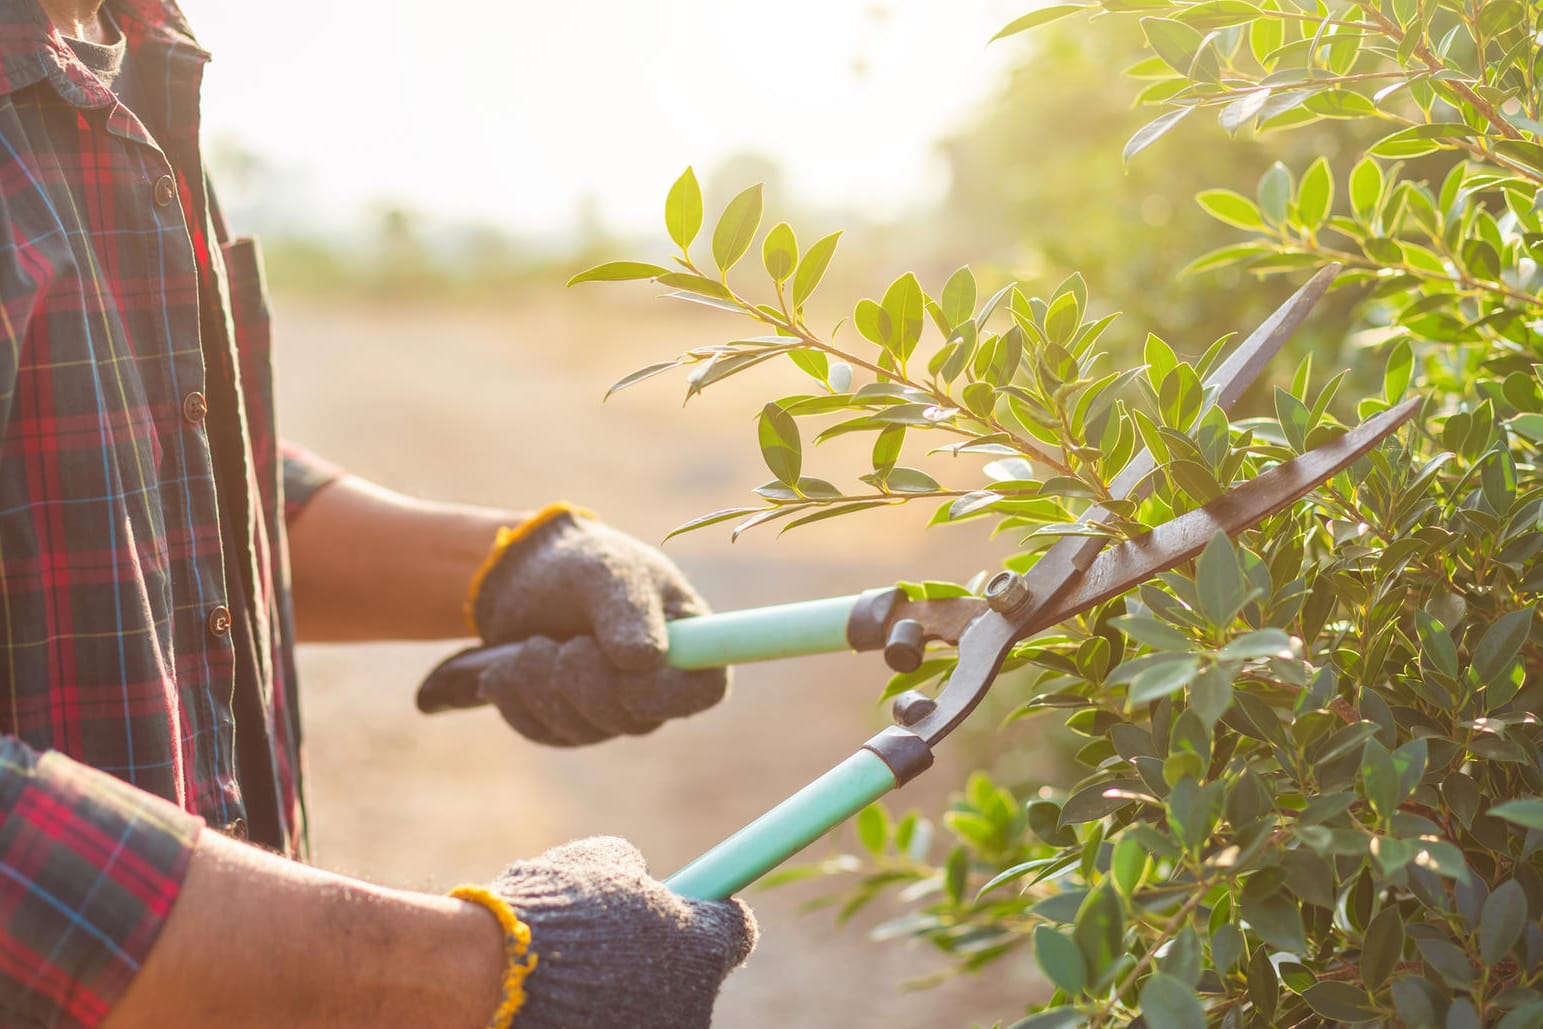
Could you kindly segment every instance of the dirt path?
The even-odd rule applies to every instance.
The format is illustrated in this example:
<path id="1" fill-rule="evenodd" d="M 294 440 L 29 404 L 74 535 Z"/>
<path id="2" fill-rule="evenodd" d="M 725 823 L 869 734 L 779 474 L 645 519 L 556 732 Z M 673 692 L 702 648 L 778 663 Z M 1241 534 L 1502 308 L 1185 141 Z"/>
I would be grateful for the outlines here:
<path id="1" fill-rule="evenodd" d="M 605 386 L 626 372 L 692 344 L 719 340 L 710 317 L 673 320 L 664 304 L 567 294 L 524 302 L 500 313 L 277 304 L 281 415 L 289 435 L 357 472 L 409 493 L 526 508 L 560 497 L 583 503 L 647 540 L 706 510 L 743 503 L 763 476 L 748 415 L 773 386 L 728 383 L 680 411 L 681 379 L 643 385 L 600 405 Z M 847 754 L 886 720 L 874 702 L 886 674 L 875 659 L 844 656 L 741 668 L 729 703 L 651 735 L 572 752 L 541 748 L 513 736 L 487 711 L 424 719 L 410 703 L 418 678 L 449 646 L 304 647 L 301 658 L 314 839 L 319 863 L 395 885 L 436 889 L 489 878 L 503 863 L 581 835 L 614 832 L 638 843 L 658 873 L 668 873 Z M 963 1026 L 1016 1018 L 1025 989 L 1028 959 L 1005 962 L 991 981 L 970 980 L 919 993 L 900 993 L 901 981 L 938 970 L 941 960 L 914 944 L 868 944 L 857 928 L 834 930 L 829 913 L 797 914 L 809 890 L 752 894 L 764 936 L 751 966 L 732 977 L 718 1006 L 718 1026 Z M 749 534 L 733 545 L 718 527 L 673 541 L 667 549 L 721 609 L 849 593 L 904 577 L 963 578 L 994 560 L 977 533 L 919 531 L 930 511 L 906 510 L 826 524 L 802 535 Z M 963 776 L 945 752 L 938 768 L 907 792 L 911 802 L 934 809 Z"/>

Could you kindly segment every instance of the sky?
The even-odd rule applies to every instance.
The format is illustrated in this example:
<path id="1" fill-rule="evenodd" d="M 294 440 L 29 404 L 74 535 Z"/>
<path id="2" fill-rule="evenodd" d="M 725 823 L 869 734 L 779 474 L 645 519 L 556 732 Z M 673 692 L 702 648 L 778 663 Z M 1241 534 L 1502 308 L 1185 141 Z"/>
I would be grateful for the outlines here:
<path id="1" fill-rule="evenodd" d="M 291 209 L 322 220 L 337 219 L 385 199 L 444 220 L 478 220 L 531 235 L 563 232 L 585 206 L 611 231 L 654 231 L 668 187 L 687 164 L 694 166 L 712 196 L 711 171 L 730 155 L 752 149 L 774 158 L 784 170 L 786 188 L 800 204 L 846 208 L 879 220 L 936 198 L 947 185 L 933 142 L 998 87 L 1020 41 L 987 45 L 991 35 L 1037 0 L 652 0 L 627 4 L 616 0 L 456 0 L 427 4 L 418 0 L 179 0 L 198 37 L 214 55 L 204 86 L 205 140 L 235 142 L 267 162 L 264 179 Z"/>

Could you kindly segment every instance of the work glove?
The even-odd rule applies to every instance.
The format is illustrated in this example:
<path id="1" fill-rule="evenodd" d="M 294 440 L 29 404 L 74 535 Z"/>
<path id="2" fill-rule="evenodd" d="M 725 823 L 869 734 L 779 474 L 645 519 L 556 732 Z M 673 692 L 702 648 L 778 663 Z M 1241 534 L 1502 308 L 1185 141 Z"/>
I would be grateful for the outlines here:
<path id="1" fill-rule="evenodd" d="M 470 684 L 451 670 L 466 653 L 453 656 L 431 674 L 419 691 L 418 705 L 426 711 L 493 703 L 513 728 L 534 741 L 557 746 L 577 746 L 624 734 L 647 734 L 668 719 L 695 713 L 720 701 L 728 687 L 727 669 L 683 671 L 666 667 L 667 620 L 707 613 L 708 607 L 674 564 L 659 551 L 566 505 L 553 505 L 509 533 L 474 588 L 469 614 L 485 645 L 518 644 L 482 666 Z"/>
<path id="2" fill-rule="evenodd" d="M 591 838 L 556 847 L 537 858 L 510 865 L 489 888 L 528 929 L 528 945 L 512 964 L 524 992 L 513 1018 L 514 1029 L 621 1029 L 692 1029 L 709 1027 L 713 1005 L 725 976 L 749 957 L 758 935 L 753 914 L 741 901 L 702 901 L 683 899 L 649 876 L 642 855 L 630 844 L 618 838 Z"/>

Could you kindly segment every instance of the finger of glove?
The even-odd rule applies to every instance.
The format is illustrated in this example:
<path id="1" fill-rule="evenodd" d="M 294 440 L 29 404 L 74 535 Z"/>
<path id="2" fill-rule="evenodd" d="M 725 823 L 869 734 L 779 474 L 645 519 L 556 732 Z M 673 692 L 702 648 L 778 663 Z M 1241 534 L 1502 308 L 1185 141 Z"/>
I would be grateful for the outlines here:
<path id="1" fill-rule="evenodd" d="M 691 900 L 687 902 L 692 912 L 693 929 L 710 940 L 710 945 L 720 950 L 724 957 L 724 973 L 743 964 L 753 951 L 759 937 L 758 924 L 751 909 L 742 901 L 734 897 L 725 901 L 711 901 Z"/>
<path id="2" fill-rule="evenodd" d="M 646 675 L 627 676 L 623 683 L 625 690 L 621 702 L 634 718 L 646 721 L 660 721 L 697 713 L 721 701 L 727 692 L 730 674 L 727 668 L 712 668 L 687 671 L 665 667 Z"/>
<path id="3" fill-rule="evenodd" d="M 575 746 L 599 741 L 611 735 L 583 718 L 561 695 L 557 678 L 560 643 L 543 637 L 533 637 L 515 646 L 505 647 L 509 655 L 489 666 L 479 678 L 478 692 L 497 707 L 503 717 L 516 731 L 536 742 L 554 746 Z"/>
<path id="4" fill-rule="evenodd" d="M 420 685 L 416 695 L 416 704 L 423 713 L 434 713 L 447 710 L 477 707 L 488 702 L 479 692 L 478 684 L 485 665 L 475 659 L 484 648 L 472 647 L 460 651 L 442 661 L 431 670 Z"/>
<path id="5" fill-rule="evenodd" d="M 540 862 L 569 870 L 585 878 L 609 878 L 619 874 L 637 877 L 648 877 L 647 861 L 641 852 L 627 840 L 612 835 L 575 840 L 549 849 L 535 859 Z"/>
<path id="6" fill-rule="evenodd" d="M 595 638 L 608 660 L 619 669 L 631 672 L 648 671 L 663 665 L 668 646 L 668 634 L 662 594 L 647 563 L 623 559 L 601 562 L 587 569 L 582 588 L 584 601 Z"/>
<path id="7" fill-rule="evenodd" d="M 586 636 L 564 641 L 560 646 L 554 672 L 545 684 L 532 684 L 530 703 L 538 702 L 534 697 L 548 690 L 560 690 L 561 696 L 552 702 L 566 704 L 584 722 L 611 735 L 641 735 L 657 729 L 664 719 L 641 715 L 631 708 L 627 684 L 633 677 L 620 672 L 612 666 L 600 649 L 594 638 Z"/>

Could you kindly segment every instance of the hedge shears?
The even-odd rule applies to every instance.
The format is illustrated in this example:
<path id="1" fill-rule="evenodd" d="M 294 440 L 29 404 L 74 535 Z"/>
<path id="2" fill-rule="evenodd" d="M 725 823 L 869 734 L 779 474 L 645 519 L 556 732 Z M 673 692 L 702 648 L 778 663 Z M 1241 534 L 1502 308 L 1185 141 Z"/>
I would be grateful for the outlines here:
<path id="1" fill-rule="evenodd" d="M 1412 398 L 1374 415 L 1336 439 L 1266 471 L 1203 505 L 1153 528 L 1142 536 L 1116 542 L 1103 535 L 1063 535 L 1026 573 L 1000 571 L 986 583 L 981 596 L 911 599 L 897 588 L 872 589 L 861 594 L 687 618 L 669 623 L 668 663 L 686 670 L 813 654 L 848 651 L 882 651 L 890 667 L 903 673 L 919 667 L 929 642 L 957 647 L 958 663 L 935 698 L 912 689 L 894 699 L 894 721 L 844 761 L 665 880 L 677 894 L 698 899 L 723 899 L 734 895 L 887 793 L 904 786 L 932 765 L 934 748 L 966 719 L 985 696 L 1015 645 L 1198 555 L 1217 533 L 1235 536 L 1302 497 L 1350 465 L 1415 414 L 1420 402 Z M 1332 266 L 1318 273 L 1269 317 L 1206 379 L 1204 404 L 1229 409 L 1298 326 L 1338 273 Z M 434 693 L 455 690 L 474 695 L 476 676 L 501 648 L 489 647 L 467 652 L 435 670 Z M 1149 487 L 1157 462 L 1145 450 L 1133 457 L 1108 488 L 1113 499 L 1137 498 Z M 1104 521 L 1112 516 L 1096 506 L 1083 514 L 1081 521 Z M 420 692 L 420 708 L 440 711 L 443 707 Z"/>

